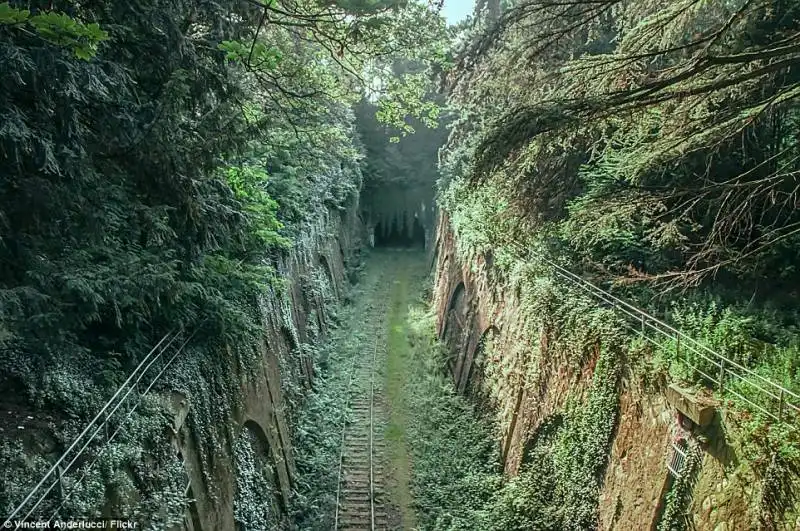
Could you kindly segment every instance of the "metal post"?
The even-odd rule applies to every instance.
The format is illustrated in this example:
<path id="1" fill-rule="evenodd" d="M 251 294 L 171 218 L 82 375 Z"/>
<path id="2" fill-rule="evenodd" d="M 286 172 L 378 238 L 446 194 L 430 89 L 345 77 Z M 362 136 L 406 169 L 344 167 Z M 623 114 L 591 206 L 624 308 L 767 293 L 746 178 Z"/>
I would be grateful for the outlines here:
<path id="1" fill-rule="evenodd" d="M 781 387 L 780 393 L 778 413 L 778 421 L 782 423 L 783 417 L 783 413 L 785 398 L 785 390 Z"/>
<path id="2" fill-rule="evenodd" d="M 644 336 L 645 332 L 645 317 L 642 313 L 641 318 L 641 325 L 642 333 Z"/>
<path id="3" fill-rule="evenodd" d="M 679 361 L 680 359 L 680 337 L 678 334 L 676 337 L 676 357 Z"/>
<path id="4" fill-rule="evenodd" d="M 722 392 L 724 388 L 725 370 L 725 360 L 726 359 L 722 358 L 720 364 L 720 369 L 718 377 L 719 391 Z"/>

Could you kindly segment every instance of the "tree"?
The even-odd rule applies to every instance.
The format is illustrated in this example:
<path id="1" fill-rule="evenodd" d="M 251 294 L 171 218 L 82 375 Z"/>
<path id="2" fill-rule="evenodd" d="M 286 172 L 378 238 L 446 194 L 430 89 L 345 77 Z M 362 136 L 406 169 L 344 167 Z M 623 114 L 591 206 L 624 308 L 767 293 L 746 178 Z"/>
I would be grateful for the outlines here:
<path id="1" fill-rule="evenodd" d="M 794 101 L 799 89 L 795 66 L 798 60 L 798 31 L 791 22 L 799 9 L 795 2 L 718 2 L 634 3 L 619 1 L 557 3 L 534 0 L 518 2 L 463 51 L 450 81 L 451 100 L 467 109 L 488 112 L 478 133 L 481 141 L 470 150 L 468 178 L 478 185 L 498 172 L 521 177 L 514 184 L 537 192 L 518 195 L 519 210 L 535 210 L 565 220 L 563 236 L 587 259 L 624 276 L 632 265 L 635 278 L 667 281 L 674 285 L 695 285 L 719 272 L 756 281 L 795 258 L 799 219 L 793 206 L 797 199 L 795 143 L 790 142 L 796 122 Z M 466 120 L 453 131 L 451 154 L 475 131 Z"/>

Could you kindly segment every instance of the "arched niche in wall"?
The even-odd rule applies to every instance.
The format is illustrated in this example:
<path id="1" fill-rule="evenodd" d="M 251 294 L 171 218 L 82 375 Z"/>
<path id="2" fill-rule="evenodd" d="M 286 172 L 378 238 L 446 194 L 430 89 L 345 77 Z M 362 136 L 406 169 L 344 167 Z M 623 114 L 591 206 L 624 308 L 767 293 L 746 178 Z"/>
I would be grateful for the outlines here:
<path id="1" fill-rule="evenodd" d="M 261 425 L 252 419 L 249 419 L 244 422 L 240 436 L 247 430 L 251 433 L 251 442 L 255 445 L 254 449 L 258 455 L 262 455 L 272 461 L 272 453 L 267 435 Z M 270 462 L 270 465 L 274 467 L 274 462 Z"/>
<path id="2" fill-rule="evenodd" d="M 261 425 L 249 418 L 243 425 L 235 444 L 234 454 L 237 474 L 235 502 L 244 505 L 234 509 L 240 517 L 245 516 L 250 520 L 269 522 L 276 522 L 281 520 L 286 511 L 281 487 L 276 468 L 277 464 L 266 434 Z M 255 499 L 267 502 L 264 506 L 245 504 Z M 242 486 L 250 491 L 244 493 L 239 490 Z M 264 497 L 265 491 L 269 491 L 269 495 Z"/>
<path id="3" fill-rule="evenodd" d="M 312 310 L 314 303 L 310 291 L 310 284 L 307 276 L 302 276 L 299 285 L 299 298 L 301 303 L 302 313 L 307 314 Z"/>
<path id="4" fill-rule="evenodd" d="M 458 304 L 459 297 L 463 297 L 465 290 L 464 282 L 460 282 L 453 291 L 449 298 L 444 314 L 444 323 L 441 330 L 439 339 L 444 341 L 450 327 L 450 319 L 449 319 L 451 310 Z"/>
<path id="5" fill-rule="evenodd" d="M 446 300 L 449 304 L 449 299 L 444 299 L 448 294 L 442 292 L 450 286 L 449 280 L 450 276 L 449 267 L 449 255 L 445 254 L 442 259 L 442 265 L 436 271 L 433 289 L 434 289 L 434 297 L 437 313 L 437 337 L 441 340 L 443 336 L 444 329 L 446 325 L 446 317 L 447 313 L 441 301 Z"/>
<path id="6" fill-rule="evenodd" d="M 440 338 L 446 346 L 450 354 L 448 363 L 452 372 L 455 371 L 456 363 L 463 350 L 465 332 L 467 328 L 468 310 L 469 310 L 464 282 L 460 282 L 453 291 L 447 306 L 442 333 Z M 453 373 L 454 378 L 457 378 L 457 374 Z"/>
<path id="7" fill-rule="evenodd" d="M 480 340 L 476 346 L 466 359 L 461 372 L 461 377 L 458 383 L 458 392 L 467 393 L 473 396 L 480 396 L 482 392 L 484 364 L 488 353 L 492 351 L 496 338 L 499 337 L 499 329 L 493 325 L 486 328 L 482 334 Z"/>

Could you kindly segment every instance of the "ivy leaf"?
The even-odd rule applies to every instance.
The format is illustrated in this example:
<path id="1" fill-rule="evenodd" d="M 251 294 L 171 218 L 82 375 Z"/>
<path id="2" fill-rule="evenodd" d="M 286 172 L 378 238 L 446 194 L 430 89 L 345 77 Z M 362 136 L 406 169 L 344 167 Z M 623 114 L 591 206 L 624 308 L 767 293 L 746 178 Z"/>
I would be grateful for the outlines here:
<path id="1" fill-rule="evenodd" d="M 223 41 L 218 46 L 219 50 L 226 52 L 226 59 L 233 61 L 237 61 L 244 62 L 249 60 L 248 65 L 260 69 L 271 70 L 277 67 L 283 57 L 279 49 L 259 41 L 254 44 L 251 52 L 251 45 L 236 41 Z"/>
<path id="2" fill-rule="evenodd" d="M 245 47 L 241 42 L 237 41 L 223 41 L 217 46 L 219 50 L 226 52 L 226 59 L 230 60 L 235 61 L 241 60 L 245 52 Z"/>

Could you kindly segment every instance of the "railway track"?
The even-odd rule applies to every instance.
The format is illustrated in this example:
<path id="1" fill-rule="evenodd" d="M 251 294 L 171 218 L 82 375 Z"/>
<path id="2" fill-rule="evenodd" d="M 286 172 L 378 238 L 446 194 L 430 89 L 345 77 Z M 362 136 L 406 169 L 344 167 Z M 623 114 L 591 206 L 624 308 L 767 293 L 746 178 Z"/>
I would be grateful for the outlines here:
<path id="1" fill-rule="evenodd" d="M 376 363 L 382 360 L 386 339 L 386 310 L 384 306 L 375 317 L 374 342 L 371 351 L 354 359 L 348 389 L 348 404 L 352 415 L 343 425 L 340 456 L 334 531 L 389 530 L 388 506 L 384 501 L 385 480 L 383 467 L 384 443 L 380 426 L 381 422 L 378 404 L 380 390 L 376 382 L 377 372 Z"/>

